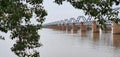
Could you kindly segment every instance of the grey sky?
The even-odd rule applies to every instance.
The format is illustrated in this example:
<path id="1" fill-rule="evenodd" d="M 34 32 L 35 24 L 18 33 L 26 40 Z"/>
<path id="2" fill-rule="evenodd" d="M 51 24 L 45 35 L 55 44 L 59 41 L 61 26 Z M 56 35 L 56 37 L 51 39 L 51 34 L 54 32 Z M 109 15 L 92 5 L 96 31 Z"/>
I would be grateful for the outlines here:
<path id="1" fill-rule="evenodd" d="M 63 5 L 59 5 L 53 2 L 55 0 L 44 0 L 44 3 L 43 4 L 46 10 L 47 10 L 48 16 L 47 15 L 46 19 L 44 23 L 47 23 L 55 21 L 64 19 L 68 19 L 72 17 L 77 18 L 79 16 L 85 16 L 84 12 L 82 10 L 76 9 L 71 5 L 69 4 L 71 3 L 65 2 L 64 1 Z M 118 6 L 113 5 L 113 8 L 120 7 L 120 5 Z M 120 17 L 120 13 L 119 16 L 117 17 Z"/>
<path id="2" fill-rule="evenodd" d="M 71 3 L 65 2 L 64 1 L 63 5 L 59 5 L 53 2 L 55 0 L 44 0 L 44 4 L 43 4 L 46 10 L 47 10 L 48 16 L 46 18 L 45 23 L 47 23 L 59 20 L 66 19 L 73 17 L 77 18 L 78 16 L 83 15 L 84 15 L 82 10 L 75 9 L 74 7 L 69 4 Z"/>

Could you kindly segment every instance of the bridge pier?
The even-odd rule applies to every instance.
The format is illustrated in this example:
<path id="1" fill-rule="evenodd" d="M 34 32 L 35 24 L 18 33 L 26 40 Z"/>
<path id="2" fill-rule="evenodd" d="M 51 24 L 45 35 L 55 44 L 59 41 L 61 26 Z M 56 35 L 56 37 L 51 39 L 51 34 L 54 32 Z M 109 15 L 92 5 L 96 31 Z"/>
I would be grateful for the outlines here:
<path id="1" fill-rule="evenodd" d="M 64 23 L 62 26 L 62 31 L 66 31 L 66 27 Z"/>
<path id="2" fill-rule="evenodd" d="M 96 23 L 96 21 L 93 21 L 93 23 L 92 27 L 93 33 L 99 33 L 99 27 Z"/>
<path id="3" fill-rule="evenodd" d="M 57 25 L 55 25 L 55 30 L 59 30 L 59 26 Z"/>
<path id="4" fill-rule="evenodd" d="M 62 29 L 61 25 L 58 25 L 58 30 L 62 30 Z"/>
<path id="5" fill-rule="evenodd" d="M 87 30 L 87 25 L 86 25 L 82 22 L 81 21 L 80 26 L 81 32 L 86 32 Z"/>
<path id="6" fill-rule="evenodd" d="M 50 25 L 48 26 L 47 27 L 47 28 L 51 28 L 51 25 Z"/>
<path id="7" fill-rule="evenodd" d="M 56 31 L 57 29 L 57 25 L 54 25 L 53 27 Z"/>
<path id="8" fill-rule="evenodd" d="M 120 24 L 113 22 L 113 34 L 120 34 Z"/>
<path id="9" fill-rule="evenodd" d="M 71 27 L 68 23 L 66 26 L 66 30 L 69 31 L 71 31 Z"/>
<path id="10" fill-rule="evenodd" d="M 51 29 L 54 29 L 54 25 L 52 25 L 48 27 Z"/>
<path id="11" fill-rule="evenodd" d="M 73 33 L 77 33 L 78 29 L 78 27 L 74 22 L 73 24 L 73 28 L 72 26 Z"/>

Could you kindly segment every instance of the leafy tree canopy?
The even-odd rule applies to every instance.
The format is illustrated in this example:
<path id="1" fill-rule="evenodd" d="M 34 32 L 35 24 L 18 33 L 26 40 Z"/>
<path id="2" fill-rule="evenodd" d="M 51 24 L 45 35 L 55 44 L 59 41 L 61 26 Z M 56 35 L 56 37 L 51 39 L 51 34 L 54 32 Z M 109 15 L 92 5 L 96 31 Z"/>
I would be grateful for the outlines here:
<path id="1" fill-rule="evenodd" d="M 43 22 L 45 18 L 45 17 L 47 14 L 43 6 L 42 7 L 43 0 L 0 0 L 0 31 L 7 33 L 9 30 L 11 33 L 10 38 L 12 39 L 16 39 L 16 44 L 14 44 L 14 45 L 11 49 L 17 56 L 22 57 L 39 57 L 38 51 L 37 53 L 35 50 L 32 50 L 36 52 L 31 55 L 29 53 L 25 53 L 29 51 L 26 51 L 27 48 L 27 50 L 31 49 L 31 50 L 35 48 L 35 47 L 39 47 L 41 46 L 39 42 L 39 37 L 40 37 L 38 33 L 39 28 L 40 30 L 41 25 Z M 36 20 L 36 22 L 31 21 L 33 20 Z M 4 39 L 3 38 L 3 37 L 0 36 L 0 38 Z M 35 23 L 37 24 L 34 24 Z"/>
<path id="2" fill-rule="evenodd" d="M 115 21 L 116 23 L 120 21 L 118 17 L 118 15 L 119 11 L 114 9 L 113 10 L 113 6 L 118 6 L 120 4 L 120 0 L 55 0 L 56 3 L 60 5 L 65 1 L 68 2 L 74 7 L 78 9 L 82 9 L 85 13 L 87 15 L 88 15 L 92 16 L 95 20 L 96 18 L 99 23 L 100 25 L 101 23 L 101 27 L 105 27 L 105 24 L 106 20 Z"/>

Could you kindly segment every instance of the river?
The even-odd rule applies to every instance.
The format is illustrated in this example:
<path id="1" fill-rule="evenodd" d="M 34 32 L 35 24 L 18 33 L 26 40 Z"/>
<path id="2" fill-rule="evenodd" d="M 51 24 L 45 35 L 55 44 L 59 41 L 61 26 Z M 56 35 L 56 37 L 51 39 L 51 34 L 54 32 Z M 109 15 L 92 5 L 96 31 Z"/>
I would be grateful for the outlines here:
<path id="1" fill-rule="evenodd" d="M 120 38 L 119 40 L 120 36 L 119 35 L 115 36 L 117 35 L 113 36 L 112 33 L 106 33 L 102 32 L 99 34 L 95 33 L 94 35 L 92 32 L 93 31 L 89 31 L 85 33 L 83 32 L 84 33 L 80 33 L 80 31 L 77 33 L 73 33 L 62 31 L 58 31 L 50 29 L 42 29 L 40 32 L 41 37 L 41 41 L 43 45 L 40 49 L 40 53 L 41 57 L 120 57 Z"/>
<path id="2" fill-rule="evenodd" d="M 67 32 L 63 31 L 53 30 L 54 29 L 41 28 L 43 29 L 39 30 L 40 37 L 40 41 L 42 44 L 43 45 L 39 48 L 37 48 L 37 51 L 41 52 L 40 53 L 40 57 L 120 57 L 120 35 L 112 35 L 112 33 L 108 32 L 110 33 L 100 32 L 100 34 L 98 33 L 94 33 L 94 35 L 90 29 L 89 31 L 80 33 L 80 31 L 79 31 L 76 33 Z M 0 40 L 1 45 L 0 52 L 0 57 L 18 57 L 13 53 L 15 52 L 12 52 L 10 48 L 12 47 L 15 42 L 14 41 L 14 40 L 9 39 L 9 36 L 5 36 L 8 37 L 4 40 Z"/>

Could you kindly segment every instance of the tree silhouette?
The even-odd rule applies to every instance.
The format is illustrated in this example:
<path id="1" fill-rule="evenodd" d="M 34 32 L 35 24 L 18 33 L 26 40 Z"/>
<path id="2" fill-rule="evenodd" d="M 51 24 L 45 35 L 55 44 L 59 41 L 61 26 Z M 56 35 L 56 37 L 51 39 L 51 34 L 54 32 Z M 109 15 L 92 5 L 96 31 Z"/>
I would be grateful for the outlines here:
<path id="1" fill-rule="evenodd" d="M 0 31 L 6 33 L 9 31 L 11 32 L 10 38 L 13 39 L 17 40 L 16 41 L 16 42 L 11 49 L 18 57 L 40 57 L 38 52 L 34 50 L 36 47 L 40 47 L 42 45 L 39 42 L 40 35 L 39 37 L 38 30 L 40 29 L 43 22 L 45 18 L 45 17 L 47 14 L 43 6 L 42 5 L 43 0 L 0 0 Z M 33 50 L 33 53 L 32 54 L 25 50 Z M 0 38 L 5 39 L 2 36 Z M 35 20 L 35 22 L 31 21 L 34 20 Z"/>

